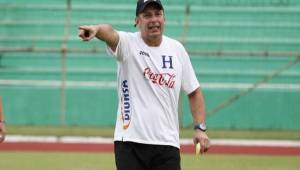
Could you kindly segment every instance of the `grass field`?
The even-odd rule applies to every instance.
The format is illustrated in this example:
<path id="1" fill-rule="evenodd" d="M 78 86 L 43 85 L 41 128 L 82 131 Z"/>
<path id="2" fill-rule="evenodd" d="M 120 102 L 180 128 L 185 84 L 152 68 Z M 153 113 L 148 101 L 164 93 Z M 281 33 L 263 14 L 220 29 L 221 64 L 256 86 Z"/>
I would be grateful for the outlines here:
<path id="1" fill-rule="evenodd" d="M 6 152 L 0 151 L 0 170 L 115 170 L 115 165 L 113 153 L 103 153 L 53 152 Z M 216 155 L 210 154 L 196 158 L 194 155 L 184 154 L 182 156 L 182 170 L 266 170 L 298 170 L 300 166 L 300 156 L 270 156 L 236 155 Z M 76 127 L 54 126 L 8 126 L 7 129 L 10 134 L 33 135 L 74 136 L 92 136 L 113 137 L 113 128 L 87 127 Z M 210 130 L 208 132 L 209 136 L 214 139 L 222 138 L 255 139 L 277 139 L 300 140 L 300 131 L 271 131 L 235 130 Z M 191 138 L 193 134 L 193 130 L 189 129 L 181 129 L 181 137 L 186 138 Z"/>
<path id="2" fill-rule="evenodd" d="M 67 153 L 53 152 L 49 153 L 39 152 L 0 152 L 0 169 L 3 170 L 114 170 L 115 168 L 113 154 L 107 153 Z M 193 155 L 182 155 L 182 170 L 200 170 L 198 169 L 207 170 L 298 170 L 300 163 L 300 157 L 287 156 L 283 157 L 275 156 L 254 156 L 238 155 L 240 156 L 232 155 L 207 155 L 197 158 Z"/>
<path id="3" fill-rule="evenodd" d="M 0 151 L 0 170 L 115 170 L 115 165 L 113 153 L 89 153 L 67 152 L 8 152 Z M 271 156 L 237 155 L 216 155 L 210 154 L 196 158 L 194 155 L 184 154 L 182 156 L 182 170 L 264 170 L 298 170 L 300 166 L 300 156 Z M 72 136 L 92 136 L 113 137 L 113 128 L 87 127 L 75 127 L 53 126 L 9 126 L 7 127 L 9 134 L 34 135 Z M 263 131 L 241 130 L 209 130 L 208 133 L 210 137 L 214 139 L 220 138 L 259 139 L 277 139 L 300 140 L 300 131 Z M 181 137 L 186 138 L 191 138 L 193 134 L 193 130 L 189 129 L 181 129 Z"/>

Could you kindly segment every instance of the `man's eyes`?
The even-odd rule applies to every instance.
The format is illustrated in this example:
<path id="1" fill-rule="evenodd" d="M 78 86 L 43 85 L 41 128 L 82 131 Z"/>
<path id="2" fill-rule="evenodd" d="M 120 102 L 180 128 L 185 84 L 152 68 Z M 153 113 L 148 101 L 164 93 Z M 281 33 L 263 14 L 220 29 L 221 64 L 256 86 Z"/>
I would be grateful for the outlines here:
<path id="1" fill-rule="evenodd" d="M 151 16 L 151 14 L 144 14 L 145 15 L 143 16 L 147 18 Z"/>
<path id="2" fill-rule="evenodd" d="M 160 12 L 155 14 L 157 16 L 161 16 L 163 14 Z"/>
<path id="3" fill-rule="evenodd" d="M 148 18 L 152 16 L 152 14 L 148 13 L 150 14 L 145 13 L 144 16 L 146 18 Z M 156 13 L 155 12 L 154 16 L 162 16 L 162 13 L 160 12 Z"/>

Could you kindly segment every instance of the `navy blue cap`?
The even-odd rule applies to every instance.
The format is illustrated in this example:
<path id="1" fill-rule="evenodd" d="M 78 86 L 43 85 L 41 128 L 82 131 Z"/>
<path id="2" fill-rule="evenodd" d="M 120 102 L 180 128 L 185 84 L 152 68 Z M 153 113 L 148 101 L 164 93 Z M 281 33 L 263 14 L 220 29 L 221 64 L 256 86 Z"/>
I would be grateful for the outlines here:
<path id="1" fill-rule="evenodd" d="M 160 7 L 163 11 L 164 10 L 163 6 L 160 0 L 138 0 L 136 8 L 136 16 L 138 16 L 142 11 L 143 13 L 143 11 L 148 4 L 153 3 L 157 4 L 159 8 Z"/>

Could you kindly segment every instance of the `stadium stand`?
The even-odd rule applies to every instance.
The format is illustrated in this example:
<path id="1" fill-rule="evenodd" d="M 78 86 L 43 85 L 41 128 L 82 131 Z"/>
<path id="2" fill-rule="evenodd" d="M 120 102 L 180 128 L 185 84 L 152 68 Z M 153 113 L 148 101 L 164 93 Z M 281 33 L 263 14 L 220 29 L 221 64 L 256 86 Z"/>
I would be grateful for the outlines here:
<path id="1" fill-rule="evenodd" d="M 296 0 L 262 0 L 258 1 L 238 0 L 163 0 L 166 12 L 166 34 L 182 42 L 190 54 L 193 66 L 201 83 L 206 97 L 208 114 L 208 125 L 213 128 L 280 129 L 300 129 L 300 110 L 299 106 L 300 98 L 300 65 L 296 57 L 300 55 L 300 2 Z M 114 125 L 117 107 L 116 80 L 116 62 L 105 53 L 105 45 L 97 40 L 88 43 L 82 42 L 77 38 L 78 25 L 86 24 L 109 23 L 119 30 L 136 31 L 133 26 L 134 22 L 135 1 L 119 0 L 87 0 L 83 1 L 75 0 L 25 0 L 0 0 L 0 95 L 3 96 L 8 122 L 12 124 L 83 125 L 108 126 Z M 180 111 L 182 126 L 187 127 L 191 122 L 187 100 L 183 97 L 183 105 Z"/>

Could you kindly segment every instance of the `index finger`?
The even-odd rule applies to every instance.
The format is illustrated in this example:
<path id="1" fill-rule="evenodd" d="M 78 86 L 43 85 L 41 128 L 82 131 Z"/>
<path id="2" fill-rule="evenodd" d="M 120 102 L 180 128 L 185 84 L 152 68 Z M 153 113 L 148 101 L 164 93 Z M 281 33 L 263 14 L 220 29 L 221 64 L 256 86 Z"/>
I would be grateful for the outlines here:
<path id="1" fill-rule="evenodd" d="M 83 30 L 87 30 L 89 27 L 85 25 L 81 25 L 83 26 L 79 26 L 78 29 Z"/>
<path id="2" fill-rule="evenodd" d="M 203 153 L 207 152 L 210 146 L 210 142 L 209 139 L 204 139 L 204 141 L 203 139 L 204 143 L 203 147 L 204 145 L 203 149 Z"/>
<path id="3" fill-rule="evenodd" d="M 206 148 L 205 144 L 205 140 L 204 139 L 200 139 L 199 143 L 200 143 L 201 146 L 200 149 L 201 147 L 200 152 L 202 155 L 205 151 L 205 146 Z"/>

